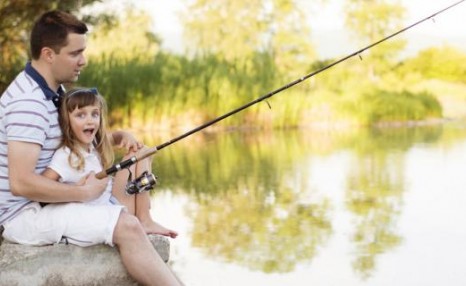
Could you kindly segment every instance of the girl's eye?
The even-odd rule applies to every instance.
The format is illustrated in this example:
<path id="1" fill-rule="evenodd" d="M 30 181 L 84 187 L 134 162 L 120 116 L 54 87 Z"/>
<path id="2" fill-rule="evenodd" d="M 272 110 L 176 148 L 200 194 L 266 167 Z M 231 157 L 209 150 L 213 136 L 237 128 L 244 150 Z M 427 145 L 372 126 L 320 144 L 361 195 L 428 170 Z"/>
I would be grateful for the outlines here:
<path id="1" fill-rule="evenodd" d="M 93 112 L 92 115 L 93 118 L 100 118 L 100 113 L 98 112 Z"/>

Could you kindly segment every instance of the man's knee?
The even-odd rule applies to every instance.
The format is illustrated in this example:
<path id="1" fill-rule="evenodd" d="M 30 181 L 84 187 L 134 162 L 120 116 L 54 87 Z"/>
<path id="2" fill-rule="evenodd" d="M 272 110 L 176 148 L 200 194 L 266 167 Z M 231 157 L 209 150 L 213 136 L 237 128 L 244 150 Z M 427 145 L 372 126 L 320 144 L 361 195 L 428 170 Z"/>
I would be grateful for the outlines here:
<path id="1" fill-rule="evenodd" d="M 114 232 L 114 237 L 115 243 L 118 243 L 120 239 L 128 237 L 140 236 L 144 236 L 145 234 L 144 230 L 137 217 L 126 212 L 122 212 L 117 222 Z"/>

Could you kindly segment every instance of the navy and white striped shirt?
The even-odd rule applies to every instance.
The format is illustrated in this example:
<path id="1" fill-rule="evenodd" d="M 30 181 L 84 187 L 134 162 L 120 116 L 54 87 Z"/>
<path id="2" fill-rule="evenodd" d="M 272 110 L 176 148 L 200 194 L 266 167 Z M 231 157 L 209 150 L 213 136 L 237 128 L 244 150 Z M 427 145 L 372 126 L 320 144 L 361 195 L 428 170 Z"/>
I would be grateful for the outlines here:
<path id="1" fill-rule="evenodd" d="M 12 218 L 31 201 L 23 197 L 13 195 L 10 190 L 8 171 L 7 149 L 8 141 L 20 141 L 38 144 L 42 147 L 38 161 L 35 170 L 36 173 L 40 173 L 47 167 L 50 162 L 52 157 L 60 142 L 61 136 L 61 131 L 58 122 L 58 112 L 53 102 L 46 97 L 41 87 L 34 78 L 23 70 L 9 86 L 0 98 L 0 225 Z"/>

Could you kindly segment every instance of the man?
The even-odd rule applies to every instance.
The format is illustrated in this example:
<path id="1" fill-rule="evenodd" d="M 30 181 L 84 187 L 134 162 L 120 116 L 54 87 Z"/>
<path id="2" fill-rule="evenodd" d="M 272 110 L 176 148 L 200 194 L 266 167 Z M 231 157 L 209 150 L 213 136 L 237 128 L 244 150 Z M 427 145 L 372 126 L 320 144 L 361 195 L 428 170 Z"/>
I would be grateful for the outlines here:
<path id="1" fill-rule="evenodd" d="M 137 218 L 122 210 L 122 206 L 90 206 L 82 203 L 99 197 L 105 189 L 107 181 L 97 179 L 94 174 L 90 174 L 83 185 L 68 185 L 56 182 L 46 178 L 40 174 L 47 166 L 60 141 L 61 133 L 58 123 L 57 102 L 58 96 L 63 90 L 61 84 L 75 82 L 86 63 L 83 53 L 86 47 L 87 26 L 70 14 L 59 11 L 51 11 L 42 15 L 32 28 L 30 44 L 32 60 L 10 85 L 0 99 L 0 225 L 4 226 L 3 236 L 7 239 L 21 244 L 38 245 L 57 243 L 64 237 L 71 243 L 83 246 L 105 243 L 118 246 L 122 261 L 128 272 L 135 280 L 144 285 L 180 285 L 178 280 L 156 252 Z M 122 132 L 116 132 L 112 135 L 116 144 L 124 145 L 129 149 L 137 150 L 141 145 L 129 134 Z"/>

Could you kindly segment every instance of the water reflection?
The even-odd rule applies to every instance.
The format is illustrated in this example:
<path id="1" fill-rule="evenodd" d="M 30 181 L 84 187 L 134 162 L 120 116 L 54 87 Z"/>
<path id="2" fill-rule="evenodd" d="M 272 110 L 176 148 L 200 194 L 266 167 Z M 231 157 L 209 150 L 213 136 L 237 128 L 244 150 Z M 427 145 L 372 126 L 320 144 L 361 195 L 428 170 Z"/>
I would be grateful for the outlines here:
<path id="1" fill-rule="evenodd" d="M 186 148 L 180 148 L 166 155 L 166 162 L 160 158 L 156 165 L 172 167 L 168 168 L 157 168 L 159 175 L 170 189 L 192 192 L 197 203 L 196 208 L 189 210 L 189 217 L 193 218 L 193 230 L 192 237 L 193 245 L 202 249 L 206 253 L 215 258 L 240 264 L 254 270 L 266 272 L 291 272 L 297 263 L 311 260 L 318 248 L 331 233 L 331 226 L 328 215 L 329 205 L 328 201 L 305 202 L 301 199 L 309 189 L 306 181 L 296 182 L 295 164 L 306 155 L 306 149 L 299 148 L 300 142 L 299 134 L 290 133 L 287 141 L 282 141 L 283 137 L 276 137 L 269 133 L 259 134 L 242 134 L 206 138 L 207 144 Z M 301 174 L 302 179 L 308 178 L 307 174 Z"/>
<path id="2" fill-rule="evenodd" d="M 376 267 L 376 259 L 377 255 L 384 253 L 400 244 L 402 238 L 397 232 L 396 222 L 402 210 L 402 199 L 405 189 L 404 168 L 406 151 L 417 143 L 427 144 L 437 141 L 443 133 L 443 125 L 436 125 L 419 128 L 398 128 L 370 129 L 361 131 L 352 149 L 353 159 L 352 167 L 347 176 L 347 187 L 345 195 L 347 208 L 354 214 L 354 230 L 351 239 L 355 245 L 353 268 L 364 279 L 369 278 Z"/>
<path id="3" fill-rule="evenodd" d="M 319 159 L 343 152 L 349 154 L 348 171 L 343 175 L 345 182 L 341 191 L 347 213 L 351 221 L 351 229 L 346 238 L 352 245 L 350 266 L 361 279 L 369 279 L 377 270 L 377 258 L 382 254 L 392 251 L 401 245 L 404 239 L 396 223 L 403 212 L 403 198 L 406 191 L 405 166 L 407 153 L 414 146 L 429 144 L 440 144 L 443 149 L 466 137 L 466 132 L 457 126 L 434 125 L 421 127 L 356 130 L 348 130 L 336 132 L 287 131 L 261 132 L 238 132 L 215 134 L 196 134 L 194 139 L 186 139 L 158 153 L 154 169 L 160 179 L 160 188 L 188 196 L 191 202 L 185 211 L 192 224 L 191 240 L 192 246 L 201 250 L 209 259 L 231 263 L 266 273 L 285 273 L 294 271 L 301 263 L 309 264 L 321 252 L 324 256 L 327 243 L 335 232 L 334 219 L 335 198 L 321 190 L 313 181 L 313 168 L 319 168 Z M 162 140 L 145 140 L 150 145 L 158 145 Z"/>
<path id="4" fill-rule="evenodd" d="M 291 190 L 282 190 L 275 195 L 271 192 L 268 197 L 263 194 L 251 191 L 246 188 L 241 191 L 228 193 L 221 197 L 204 197 L 199 200 L 198 208 L 190 214 L 194 221 L 192 242 L 194 246 L 202 248 L 204 252 L 216 258 L 220 257 L 229 262 L 237 263 L 248 268 L 265 272 L 288 272 L 294 270 L 297 263 L 311 260 L 315 254 L 318 246 L 323 242 L 330 232 L 330 223 L 326 216 L 328 204 L 303 204 L 298 201 L 299 194 Z"/>

